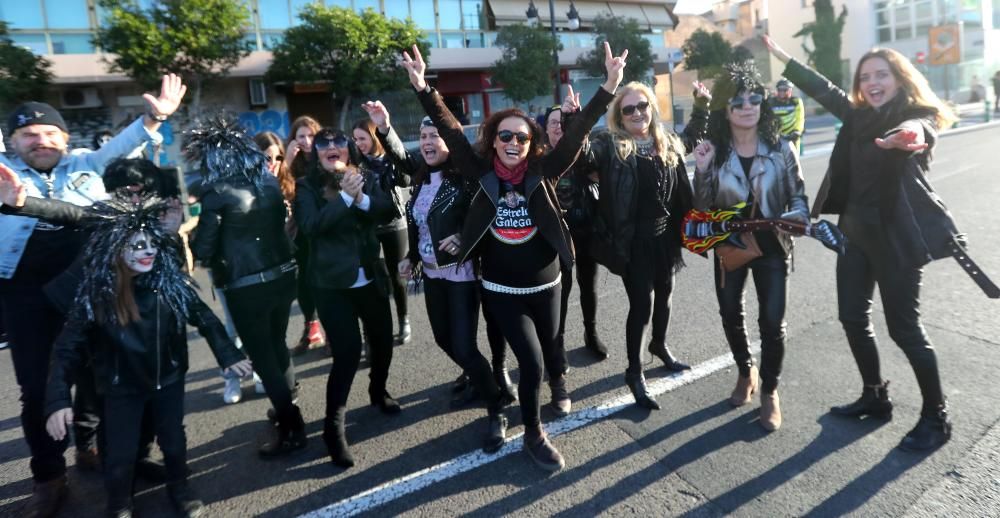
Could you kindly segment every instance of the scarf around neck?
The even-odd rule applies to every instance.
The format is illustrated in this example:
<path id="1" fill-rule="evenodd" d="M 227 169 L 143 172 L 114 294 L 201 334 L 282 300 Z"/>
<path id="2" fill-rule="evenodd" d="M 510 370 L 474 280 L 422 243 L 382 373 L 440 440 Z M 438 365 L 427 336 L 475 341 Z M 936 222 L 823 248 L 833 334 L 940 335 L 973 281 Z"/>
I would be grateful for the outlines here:
<path id="1" fill-rule="evenodd" d="M 522 183 L 528 166 L 528 160 L 526 159 L 513 168 L 509 168 L 502 163 L 499 158 L 495 156 L 493 161 L 494 169 L 498 177 L 502 181 L 508 182 L 514 185 L 518 185 Z"/>

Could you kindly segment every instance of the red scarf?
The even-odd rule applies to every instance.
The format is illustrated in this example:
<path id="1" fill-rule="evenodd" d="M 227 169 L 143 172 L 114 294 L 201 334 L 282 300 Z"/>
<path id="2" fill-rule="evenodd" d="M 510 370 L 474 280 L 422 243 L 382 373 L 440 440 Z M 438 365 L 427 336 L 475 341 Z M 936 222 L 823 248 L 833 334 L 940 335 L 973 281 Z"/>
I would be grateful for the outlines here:
<path id="1" fill-rule="evenodd" d="M 511 183 L 513 185 L 518 185 L 522 183 L 528 166 L 528 160 L 525 159 L 512 169 L 508 168 L 500 161 L 499 157 L 495 156 L 493 164 L 496 173 L 500 180 Z"/>

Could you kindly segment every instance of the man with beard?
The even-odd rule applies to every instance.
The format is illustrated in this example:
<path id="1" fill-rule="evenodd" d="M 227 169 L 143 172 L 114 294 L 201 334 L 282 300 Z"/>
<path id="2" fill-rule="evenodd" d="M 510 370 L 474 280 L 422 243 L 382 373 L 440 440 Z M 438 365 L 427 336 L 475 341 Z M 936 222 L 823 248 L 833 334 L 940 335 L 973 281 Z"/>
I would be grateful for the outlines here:
<path id="1" fill-rule="evenodd" d="M 22 401 L 21 424 L 32 456 L 30 464 L 35 486 L 24 515 L 31 517 L 52 516 L 57 512 L 66 494 L 65 461 L 63 455 L 66 445 L 65 441 L 55 441 L 45 432 L 44 396 L 52 345 L 63 324 L 63 316 L 49 304 L 41 287 L 64 270 L 75 258 L 82 244 L 82 234 L 70 228 L 47 224 L 34 218 L 0 214 L 0 303 Z M 26 186 L 28 196 L 57 199 L 84 206 L 106 197 L 100 176 L 108 162 L 154 139 L 154 134 L 164 120 L 178 109 L 186 88 L 177 75 L 164 76 L 159 97 L 145 93 L 148 111 L 98 151 L 76 155 L 67 153 L 68 136 L 66 124 L 58 111 L 46 103 L 30 102 L 18 106 L 9 116 L 7 129 L 10 134 L 12 157 L 0 156 L 0 164 L 13 170 Z"/>

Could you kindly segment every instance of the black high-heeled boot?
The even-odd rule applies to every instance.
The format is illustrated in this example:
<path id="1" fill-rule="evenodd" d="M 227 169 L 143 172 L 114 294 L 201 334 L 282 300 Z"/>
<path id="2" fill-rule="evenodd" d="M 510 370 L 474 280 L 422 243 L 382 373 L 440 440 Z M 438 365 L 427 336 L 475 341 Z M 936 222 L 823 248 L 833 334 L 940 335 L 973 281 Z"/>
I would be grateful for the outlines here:
<path id="1" fill-rule="evenodd" d="M 517 402 L 518 398 L 516 389 L 511 380 L 506 366 L 501 364 L 501 368 L 494 368 L 493 372 L 495 382 L 496 382 L 500 392 L 501 404 L 503 406 L 507 406 Z"/>
<path id="2" fill-rule="evenodd" d="M 673 356 L 663 341 L 657 341 L 655 340 L 650 342 L 647 348 L 650 353 L 662 361 L 667 369 L 674 372 L 679 372 L 684 370 L 688 370 L 691 368 L 689 365 L 678 360 Z"/>
<path id="3" fill-rule="evenodd" d="M 636 372 L 630 371 L 626 371 L 625 376 L 625 382 L 632 393 L 638 406 L 652 410 L 661 410 L 660 405 L 653 399 L 648 390 L 643 373 L 640 371 Z"/>
<path id="4" fill-rule="evenodd" d="M 483 444 L 483 451 L 487 453 L 494 453 L 500 450 L 504 443 L 506 438 L 506 432 L 508 425 L 507 419 L 501 411 L 491 412 L 488 416 L 488 432 Z"/>
<path id="5" fill-rule="evenodd" d="M 324 428 L 322 436 L 333 464 L 342 468 L 349 468 L 355 465 L 354 459 L 349 449 L 344 428 L 346 415 L 346 409 L 340 407 L 332 416 L 328 416 L 324 422 Z"/>
<path id="6" fill-rule="evenodd" d="M 852 403 L 840 406 L 831 407 L 831 412 L 839 415 L 856 417 L 869 416 L 891 420 L 892 416 L 893 405 L 888 393 L 888 381 L 881 382 L 881 384 L 863 387 L 862 395 L 859 399 Z"/>
<path id="7" fill-rule="evenodd" d="M 922 452 L 937 449 L 950 440 L 951 434 L 951 423 L 948 417 L 946 405 L 942 405 L 928 414 L 923 413 L 915 426 L 902 440 L 898 446 L 901 450 L 911 452 Z"/>
<path id="8" fill-rule="evenodd" d="M 167 483 L 167 487 L 168 497 L 176 512 L 181 516 L 188 518 L 196 518 L 202 516 L 205 512 L 204 503 L 195 496 L 190 488 L 189 484 L 186 482 Z"/>
<path id="9" fill-rule="evenodd" d="M 275 438 L 261 446 L 258 451 L 261 458 L 268 459 L 284 456 L 306 447 L 307 438 L 305 430 L 305 424 L 299 408 L 294 405 L 288 415 L 279 419 Z"/>
<path id="10" fill-rule="evenodd" d="M 585 333 L 585 348 L 589 351 L 599 360 L 603 360 L 607 359 L 609 355 L 607 347 L 602 342 L 597 334 L 595 326 L 586 326 Z"/>

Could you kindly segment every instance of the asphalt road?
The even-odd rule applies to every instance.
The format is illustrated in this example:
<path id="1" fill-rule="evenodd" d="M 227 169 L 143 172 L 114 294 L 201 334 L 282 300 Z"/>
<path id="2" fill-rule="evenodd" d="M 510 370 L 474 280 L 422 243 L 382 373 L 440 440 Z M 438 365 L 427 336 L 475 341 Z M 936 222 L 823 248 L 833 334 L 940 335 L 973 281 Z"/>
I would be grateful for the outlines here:
<path id="1" fill-rule="evenodd" d="M 209 505 L 210 516 L 294 516 L 317 511 L 313 517 L 353 514 L 427 516 L 522 514 L 532 516 L 642 515 L 647 516 L 840 516 L 1000 516 L 1000 390 L 995 380 L 1000 364 L 1000 301 L 988 300 L 952 260 L 940 260 L 925 268 L 923 320 L 936 347 L 954 423 L 953 441 L 930 455 L 913 455 L 893 448 L 916 421 L 921 401 L 911 370 L 888 336 L 876 302 L 876 329 L 880 337 L 884 374 L 890 380 L 896 410 L 893 422 L 849 421 L 828 414 L 828 407 L 854 400 L 860 391 L 860 379 L 835 314 L 834 255 L 813 241 L 798 240 L 790 286 L 787 349 L 780 392 L 785 424 L 778 432 L 766 434 L 757 422 L 758 403 L 734 410 L 726 402 L 736 378 L 718 318 L 710 261 L 691 255 L 677 280 L 669 339 L 674 352 L 697 368 L 677 378 L 650 362 L 646 375 L 657 390 L 663 410 L 651 413 L 632 407 L 623 382 L 626 299 L 620 279 L 602 271 L 599 282 L 601 334 L 613 353 L 606 362 L 594 362 L 582 347 L 582 326 L 575 294 L 567 331 L 571 372 L 568 380 L 576 413 L 559 421 L 543 410 L 543 418 L 568 463 L 564 471 L 551 475 L 536 468 L 513 440 L 496 456 L 476 454 L 485 424 L 483 409 L 450 410 L 448 386 L 460 371 L 433 345 L 421 296 L 409 298 L 414 340 L 396 349 L 388 390 L 402 402 L 403 414 L 389 418 L 367 405 L 365 364 L 356 380 L 349 407 L 347 432 L 358 466 L 344 472 L 329 464 L 320 437 L 328 356 L 316 350 L 296 362 L 303 389 L 300 401 L 310 437 L 308 448 L 286 459 L 264 463 L 255 451 L 271 427 L 264 418 L 269 403 L 246 383 L 243 402 L 232 406 L 221 403 L 222 381 L 203 340 L 191 333 L 192 367 L 187 379 L 187 434 L 193 485 Z M 971 255 L 1000 282 L 1000 251 L 992 234 L 1000 225 L 1000 213 L 992 208 L 1000 197 L 995 145 L 1000 141 L 1000 126 L 990 126 L 942 138 L 931 180 L 971 240 Z M 17 516 L 31 491 L 27 449 L 20 431 L 18 393 L 8 352 L 0 354 L 0 516 Z M 99 477 L 69 468 L 72 495 L 62 516 L 97 516 L 103 512 L 104 496 Z M 170 516 L 163 487 L 139 485 L 136 506 L 142 516 Z M 828 156 L 807 151 L 803 166 L 809 193 L 817 190 Z M 508 409 L 512 435 L 522 431 L 516 405 Z M 289 344 L 300 334 L 302 319 L 294 307 Z M 747 291 L 748 323 L 756 321 L 756 299 Z"/>

